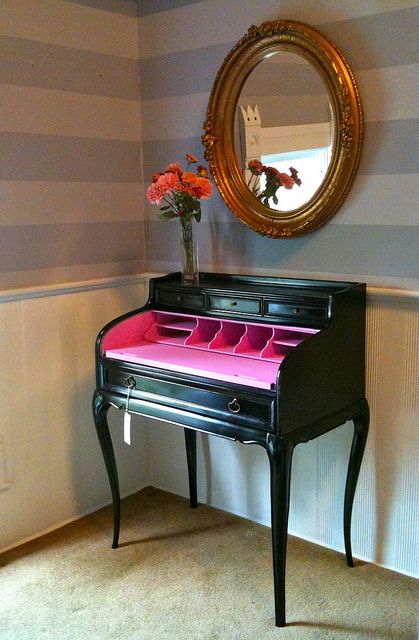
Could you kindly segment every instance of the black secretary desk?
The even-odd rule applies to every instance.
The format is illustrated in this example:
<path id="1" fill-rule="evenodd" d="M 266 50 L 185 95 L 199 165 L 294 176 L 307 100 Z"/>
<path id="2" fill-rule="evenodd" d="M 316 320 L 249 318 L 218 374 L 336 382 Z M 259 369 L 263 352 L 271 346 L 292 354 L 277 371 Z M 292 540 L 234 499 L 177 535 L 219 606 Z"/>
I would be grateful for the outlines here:
<path id="1" fill-rule="evenodd" d="M 113 548 L 118 546 L 120 523 L 120 497 L 116 462 L 107 422 L 107 413 L 111 406 L 128 412 L 156 418 L 184 428 L 191 506 L 197 507 L 196 435 L 198 431 L 248 444 L 258 444 L 266 450 L 270 462 L 273 565 L 276 626 L 285 626 L 285 575 L 291 468 L 294 447 L 336 428 L 351 419 L 354 424 L 354 435 L 349 460 L 343 510 L 343 526 L 347 563 L 353 567 L 351 544 L 351 519 L 354 496 L 368 431 L 369 411 L 365 395 L 365 285 L 358 283 L 202 273 L 199 285 L 182 285 L 181 274 L 173 273 L 150 281 L 149 299 L 144 306 L 112 321 L 101 330 L 96 343 L 97 383 L 93 398 L 94 419 L 112 491 L 114 514 Z"/>

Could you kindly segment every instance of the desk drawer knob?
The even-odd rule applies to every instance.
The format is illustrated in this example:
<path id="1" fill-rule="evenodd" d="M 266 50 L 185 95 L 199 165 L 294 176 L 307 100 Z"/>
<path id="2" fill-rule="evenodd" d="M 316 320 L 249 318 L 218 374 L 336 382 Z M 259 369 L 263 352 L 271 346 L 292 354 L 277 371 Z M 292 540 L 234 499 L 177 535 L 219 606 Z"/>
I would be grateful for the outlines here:
<path id="1" fill-rule="evenodd" d="M 132 376 L 128 376 L 124 381 L 125 386 L 129 388 L 130 389 L 134 389 L 136 386 L 136 381 L 134 377 Z"/>
<path id="2" fill-rule="evenodd" d="M 233 413 L 237 413 L 240 411 L 241 407 L 237 399 L 235 397 L 233 400 L 228 403 L 228 409 Z"/>

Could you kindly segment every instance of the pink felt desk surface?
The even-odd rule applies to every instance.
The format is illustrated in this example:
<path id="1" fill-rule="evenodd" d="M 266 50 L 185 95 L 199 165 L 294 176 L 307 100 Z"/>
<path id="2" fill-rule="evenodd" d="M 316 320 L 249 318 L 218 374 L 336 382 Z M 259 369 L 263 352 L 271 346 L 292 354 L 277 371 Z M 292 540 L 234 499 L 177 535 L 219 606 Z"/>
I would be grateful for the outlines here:
<path id="1" fill-rule="evenodd" d="M 168 370 L 181 372 L 245 385 L 259 388 L 270 389 L 274 388 L 279 367 L 279 362 L 274 362 L 210 351 L 206 351 L 179 346 L 158 343 L 142 342 L 142 343 L 117 349 L 107 349 L 106 357 L 135 363 L 148 365 Z"/>

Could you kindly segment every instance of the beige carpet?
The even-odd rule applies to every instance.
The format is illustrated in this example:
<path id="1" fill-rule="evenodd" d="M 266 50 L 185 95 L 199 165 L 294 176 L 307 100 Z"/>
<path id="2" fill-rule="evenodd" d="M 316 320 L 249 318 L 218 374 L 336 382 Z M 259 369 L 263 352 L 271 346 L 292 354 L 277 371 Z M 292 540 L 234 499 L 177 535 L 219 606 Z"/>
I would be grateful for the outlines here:
<path id="1" fill-rule="evenodd" d="M 274 628 L 270 529 L 202 505 L 191 511 L 186 500 L 149 488 L 123 501 L 122 548 L 111 550 L 111 509 L 107 508 L 1 556 L 0 607 L 0 640 L 158 640 L 335 639 L 417 639 L 416 613 L 417 581 L 359 561 L 353 569 L 348 568 L 342 555 L 295 538 L 290 538 L 287 579 L 287 628 Z"/>

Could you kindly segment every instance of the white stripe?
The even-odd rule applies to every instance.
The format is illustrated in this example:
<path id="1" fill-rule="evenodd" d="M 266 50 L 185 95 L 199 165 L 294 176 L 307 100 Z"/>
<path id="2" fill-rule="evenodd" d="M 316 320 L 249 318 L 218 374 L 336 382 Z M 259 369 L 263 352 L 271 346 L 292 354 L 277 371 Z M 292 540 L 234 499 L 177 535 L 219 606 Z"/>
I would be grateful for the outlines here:
<path id="1" fill-rule="evenodd" d="M 417 207 L 419 200 L 419 183 L 416 174 L 388 175 L 363 175 L 359 174 L 356 178 L 351 191 L 342 207 L 332 219 L 332 224 L 389 225 L 398 227 L 415 225 L 419 225 L 419 219 Z"/>
<path id="2" fill-rule="evenodd" d="M 137 221 L 144 218 L 144 189 L 142 184 L 136 183 L 60 182 L 0 181 L 0 226 L 23 225 L 38 225 L 56 223 L 89 223 L 119 221 Z"/>
<path id="3" fill-rule="evenodd" d="M 209 93 L 196 93 L 185 96 L 180 96 L 142 101 L 141 109 L 142 113 L 143 141 L 179 139 L 202 135 L 205 116 L 209 97 Z"/>
<path id="4" fill-rule="evenodd" d="M 412 64 L 360 71 L 356 75 L 361 98 L 364 108 L 366 121 L 381 121 L 403 119 L 419 118 L 419 64 Z"/>
<path id="5" fill-rule="evenodd" d="M 417 0 L 357 0 L 334 2 L 322 0 L 299 2 L 292 0 L 253 0 L 247 3 L 240 0 L 207 0 L 178 8 L 142 17 L 139 22 L 140 57 L 144 59 L 164 54 L 234 42 L 243 36 L 252 24 L 259 24 L 267 20 L 277 20 L 281 18 L 288 18 L 305 22 L 318 25 L 329 23 L 404 9 L 417 6 Z M 182 37 L 174 38 L 177 28 L 181 29 Z"/>
<path id="6" fill-rule="evenodd" d="M 117 98 L 87 95 L 57 90 L 7 84 L 0 86 L 0 130 L 11 132 L 57 135 L 136 141 L 140 140 L 140 109 L 138 101 Z"/>
<path id="7" fill-rule="evenodd" d="M 0 15 L 0 34 L 16 38 L 28 39 L 44 43 L 68 47 L 134 59 L 138 57 L 137 18 L 100 10 L 66 2 L 62 0 L 2 0 Z"/>
<path id="8" fill-rule="evenodd" d="M 359 88 L 366 122 L 419 118 L 419 64 L 413 64 L 379 69 L 360 71 L 355 75 Z M 178 139 L 202 135 L 202 125 L 205 118 L 210 92 L 206 92 L 142 101 L 143 141 Z M 300 99 L 309 102 L 318 101 L 319 96 L 273 96 L 269 98 L 278 112 L 292 112 L 295 101 Z"/>

